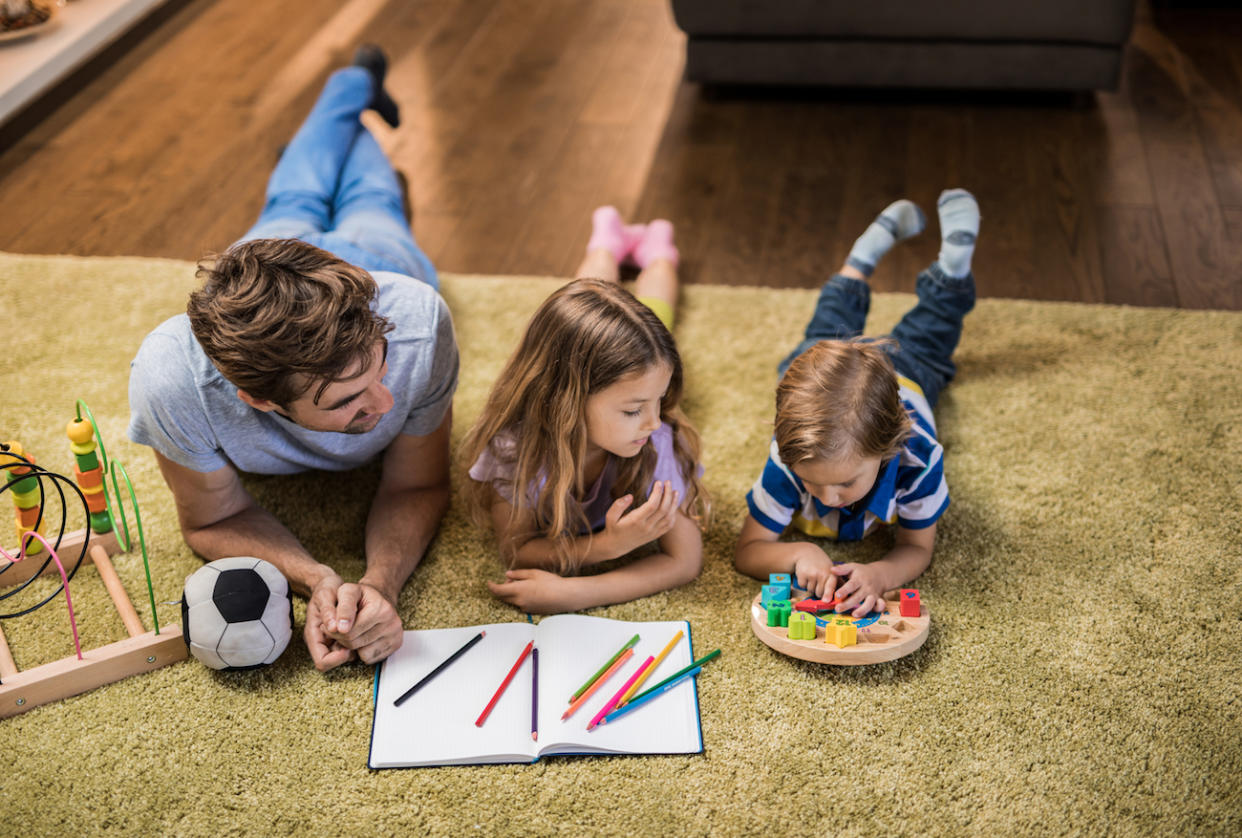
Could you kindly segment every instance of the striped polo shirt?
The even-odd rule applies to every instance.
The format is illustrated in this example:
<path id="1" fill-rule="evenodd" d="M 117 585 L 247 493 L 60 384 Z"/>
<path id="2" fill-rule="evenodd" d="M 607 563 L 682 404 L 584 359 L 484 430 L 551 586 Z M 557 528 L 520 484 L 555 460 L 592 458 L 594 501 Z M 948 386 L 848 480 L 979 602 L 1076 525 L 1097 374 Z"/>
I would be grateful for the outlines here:
<path id="1" fill-rule="evenodd" d="M 926 528 L 938 520 L 950 502 L 943 471 L 943 450 L 937 439 L 931 408 L 918 385 L 898 375 L 901 401 L 913 420 L 912 431 L 899 455 L 884 463 L 870 492 L 860 502 L 844 508 L 825 506 L 806 490 L 801 479 L 781 461 L 775 438 L 770 445 L 769 456 L 760 476 L 746 496 L 751 516 L 769 530 L 780 534 L 791 524 L 808 535 L 845 541 L 861 539 L 880 523 L 897 524 L 908 529 Z"/>

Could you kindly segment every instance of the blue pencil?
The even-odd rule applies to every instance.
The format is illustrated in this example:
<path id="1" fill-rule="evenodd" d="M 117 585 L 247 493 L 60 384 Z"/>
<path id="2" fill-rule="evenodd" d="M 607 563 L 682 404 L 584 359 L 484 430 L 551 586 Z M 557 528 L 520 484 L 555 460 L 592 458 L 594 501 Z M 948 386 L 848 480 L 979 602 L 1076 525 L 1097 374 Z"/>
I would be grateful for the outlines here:
<path id="1" fill-rule="evenodd" d="M 658 697 L 687 679 L 692 678 L 702 670 L 700 666 L 687 671 L 680 676 L 665 683 L 649 691 L 640 697 L 632 700 L 621 708 L 612 712 L 601 720 L 601 724 L 605 724 Z"/>

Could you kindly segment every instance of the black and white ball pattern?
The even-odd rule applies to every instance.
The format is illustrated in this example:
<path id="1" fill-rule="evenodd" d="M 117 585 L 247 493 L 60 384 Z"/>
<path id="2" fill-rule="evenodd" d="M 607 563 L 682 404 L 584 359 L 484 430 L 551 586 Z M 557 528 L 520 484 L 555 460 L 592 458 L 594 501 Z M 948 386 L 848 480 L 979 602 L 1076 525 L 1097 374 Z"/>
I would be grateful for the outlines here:
<path id="1" fill-rule="evenodd" d="M 253 557 L 231 557 L 210 562 L 186 578 L 182 601 L 183 635 L 191 654 L 209 667 L 225 670 L 248 669 L 270 664 L 276 660 L 288 645 L 292 635 L 292 600 L 288 582 L 281 572 L 269 562 Z"/>

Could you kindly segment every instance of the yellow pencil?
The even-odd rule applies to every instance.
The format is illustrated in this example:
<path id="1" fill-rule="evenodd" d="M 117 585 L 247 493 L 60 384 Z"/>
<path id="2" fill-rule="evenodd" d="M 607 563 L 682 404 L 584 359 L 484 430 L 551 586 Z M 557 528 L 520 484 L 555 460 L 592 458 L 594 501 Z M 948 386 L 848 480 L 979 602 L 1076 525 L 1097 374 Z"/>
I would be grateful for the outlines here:
<path id="1" fill-rule="evenodd" d="M 614 709 L 624 706 L 636 692 L 647 678 L 651 675 L 663 660 L 684 635 L 684 631 L 679 630 L 654 660 L 651 666 L 646 669 L 638 679 L 623 696 Z"/>

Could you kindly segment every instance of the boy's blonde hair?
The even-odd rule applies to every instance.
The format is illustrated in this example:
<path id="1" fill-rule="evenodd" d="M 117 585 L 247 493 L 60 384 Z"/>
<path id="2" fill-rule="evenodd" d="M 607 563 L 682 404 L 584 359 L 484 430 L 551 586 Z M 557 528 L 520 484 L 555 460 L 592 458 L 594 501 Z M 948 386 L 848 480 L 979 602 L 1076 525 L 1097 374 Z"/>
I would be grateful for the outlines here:
<path id="1" fill-rule="evenodd" d="M 792 362 L 778 385 L 776 400 L 775 436 L 781 460 L 791 466 L 810 459 L 837 460 L 843 457 L 878 458 L 885 461 L 898 454 L 911 431 L 912 422 L 900 399 L 896 373 L 888 354 L 878 342 L 824 340 L 815 344 Z"/>
<path id="2" fill-rule="evenodd" d="M 678 407 L 683 384 L 682 363 L 671 334 L 652 311 L 615 283 L 581 278 L 557 290 L 535 312 L 522 339 L 495 382 L 483 410 L 464 442 L 466 468 L 487 449 L 497 460 L 514 466 L 511 494 L 514 518 L 531 510 L 541 531 L 529 534 L 558 541 L 563 574 L 579 569 L 568 551 L 568 540 L 590 527 L 578 501 L 586 491 L 581 475 L 587 449 L 586 399 L 627 376 L 641 374 L 653 366 L 667 365 L 673 373 L 660 405 L 661 419 L 671 426 L 677 465 L 687 479 L 681 509 L 704 522 L 711 503 L 698 475 L 700 437 Z M 650 443 L 634 458 L 616 459 L 616 479 L 611 490 L 614 498 L 634 494 L 633 509 L 645 500 L 657 457 Z M 470 479 L 465 482 L 471 515 L 478 525 L 490 524 L 489 511 L 496 498 L 490 483 Z M 496 445 L 500 434 L 512 434 L 515 446 Z M 539 485 L 537 500 L 532 510 L 527 489 Z"/>

